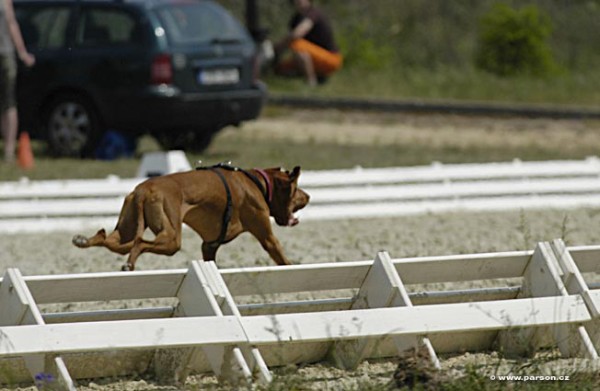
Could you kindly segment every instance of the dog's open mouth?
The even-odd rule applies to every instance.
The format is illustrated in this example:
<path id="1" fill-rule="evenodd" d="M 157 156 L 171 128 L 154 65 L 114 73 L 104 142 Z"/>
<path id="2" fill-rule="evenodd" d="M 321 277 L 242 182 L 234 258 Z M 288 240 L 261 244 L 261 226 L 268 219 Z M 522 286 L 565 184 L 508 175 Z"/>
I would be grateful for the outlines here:
<path id="1" fill-rule="evenodd" d="M 297 225 L 299 223 L 299 219 L 295 216 L 292 214 L 288 221 L 287 225 L 291 227 Z"/>
<path id="2" fill-rule="evenodd" d="M 282 216 L 278 218 L 276 216 L 275 220 L 278 225 L 286 227 L 292 227 L 298 224 L 300 219 L 293 214 L 290 214 L 287 218 Z"/>

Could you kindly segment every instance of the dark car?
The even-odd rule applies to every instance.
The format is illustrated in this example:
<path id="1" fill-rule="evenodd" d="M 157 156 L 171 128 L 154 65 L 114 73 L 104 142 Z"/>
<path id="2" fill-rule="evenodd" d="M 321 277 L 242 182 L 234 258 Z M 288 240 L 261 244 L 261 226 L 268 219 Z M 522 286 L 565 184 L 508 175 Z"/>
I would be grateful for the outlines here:
<path id="1" fill-rule="evenodd" d="M 238 124 L 258 117 L 266 96 L 266 88 L 257 78 L 255 45 L 245 28 L 225 9 L 212 1 L 176 0 L 155 0 L 73 1 L 14 0 L 15 10 L 27 47 L 36 57 L 36 65 L 30 69 L 20 68 L 18 83 L 18 98 L 21 126 L 35 136 L 46 139 L 55 154 L 66 156 L 91 156 L 106 130 L 113 129 L 133 137 L 151 133 L 165 148 L 201 150 L 208 146 L 214 134 L 225 126 Z"/>

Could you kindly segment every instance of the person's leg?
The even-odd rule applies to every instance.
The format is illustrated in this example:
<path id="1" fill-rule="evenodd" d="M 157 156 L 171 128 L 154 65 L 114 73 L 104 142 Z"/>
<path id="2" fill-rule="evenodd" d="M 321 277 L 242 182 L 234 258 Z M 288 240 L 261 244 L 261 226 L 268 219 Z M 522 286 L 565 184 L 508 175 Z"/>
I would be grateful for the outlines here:
<path id="1" fill-rule="evenodd" d="M 309 52 L 303 51 L 299 51 L 294 53 L 294 55 L 300 69 L 301 69 L 302 73 L 305 77 L 307 82 L 310 86 L 317 86 L 317 78 L 314 67 L 313 60 Z"/>
<path id="2" fill-rule="evenodd" d="M 3 112 L 1 121 L 2 125 L 2 135 L 4 142 L 4 158 L 5 162 L 10 163 L 14 162 L 15 158 L 15 152 L 17 135 L 18 127 L 18 115 L 16 107 L 12 107 Z"/>
<path id="3" fill-rule="evenodd" d="M 18 127 L 18 118 L 16 104 L 15 88 L 17 67 L 15 59 L 12 55 L 1 55 L 0 60 L 0 109 L 2 112 L 0 122 L 2 137 L 4 141 L 4 160 L 7 162 L 13 162 L 15 157 L 15 150 Z"/>
<path id="4" fill-rule="evenodd" d="M 306 77 L 310 84 L 316 84 L 318 77 L 326 78 L 342 66 L 342 56 L 338 53 L 333 53 L 306 40 L 299 39 L 292 42 L 290 46 L 297 60 L 300 69 Z"/>
<path id="5" fill-rule="evenodd" d="M 6 143 L 7 137 L 7 131 L 8 127 L 7 123 L 8 119 L 6 113 L 7 115 L 7 110 L 2 110 L 0 114 L 0 134 L 2 138 L 3 144 L 3 152 L 4 160 L 6 160 L 6 153 L 7 147 Z"/>

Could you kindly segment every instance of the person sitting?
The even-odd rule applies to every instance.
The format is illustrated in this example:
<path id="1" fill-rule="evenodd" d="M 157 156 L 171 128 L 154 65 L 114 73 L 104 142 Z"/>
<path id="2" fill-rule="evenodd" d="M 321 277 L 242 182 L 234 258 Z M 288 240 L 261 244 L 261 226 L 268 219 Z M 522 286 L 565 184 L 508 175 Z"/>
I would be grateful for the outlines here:
<path id="1" fill-rule="evenodd" d="M 287 49 L 291 50 L 292 58 L 284 58 L 280 61 L 276 61 L 275 68 L 276 73 L 284 75 L 295 75 L 300 74 L 304 76 L 309 85 L 314 86 L 319 82 L 324 82 L 332 74 L 341 68 L 343 60 L 335 41 L 330 21 L 323 12 L 314 6 L 310 0 L 290 0 L 296 10 L 289 23 L 289 33 L 279 42 L 275 46 L 276 59 L 280 58 Z"/>

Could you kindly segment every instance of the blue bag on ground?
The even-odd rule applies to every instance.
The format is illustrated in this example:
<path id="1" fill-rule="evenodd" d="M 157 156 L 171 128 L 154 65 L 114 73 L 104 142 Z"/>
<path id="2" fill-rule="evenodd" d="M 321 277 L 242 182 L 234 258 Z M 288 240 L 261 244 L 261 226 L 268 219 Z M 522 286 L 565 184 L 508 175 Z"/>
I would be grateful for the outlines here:
<path id="1" fill-rule="evenodd" d="M 113 160 L 119 158 L 128 158 L 133 157 L 136 149 L 136 141 L 134 138 L 126 136 L 119 132 L 114 130 L 108 130 L 102 138 L 96 150 L 96 158 L 102 160 Z"/>

